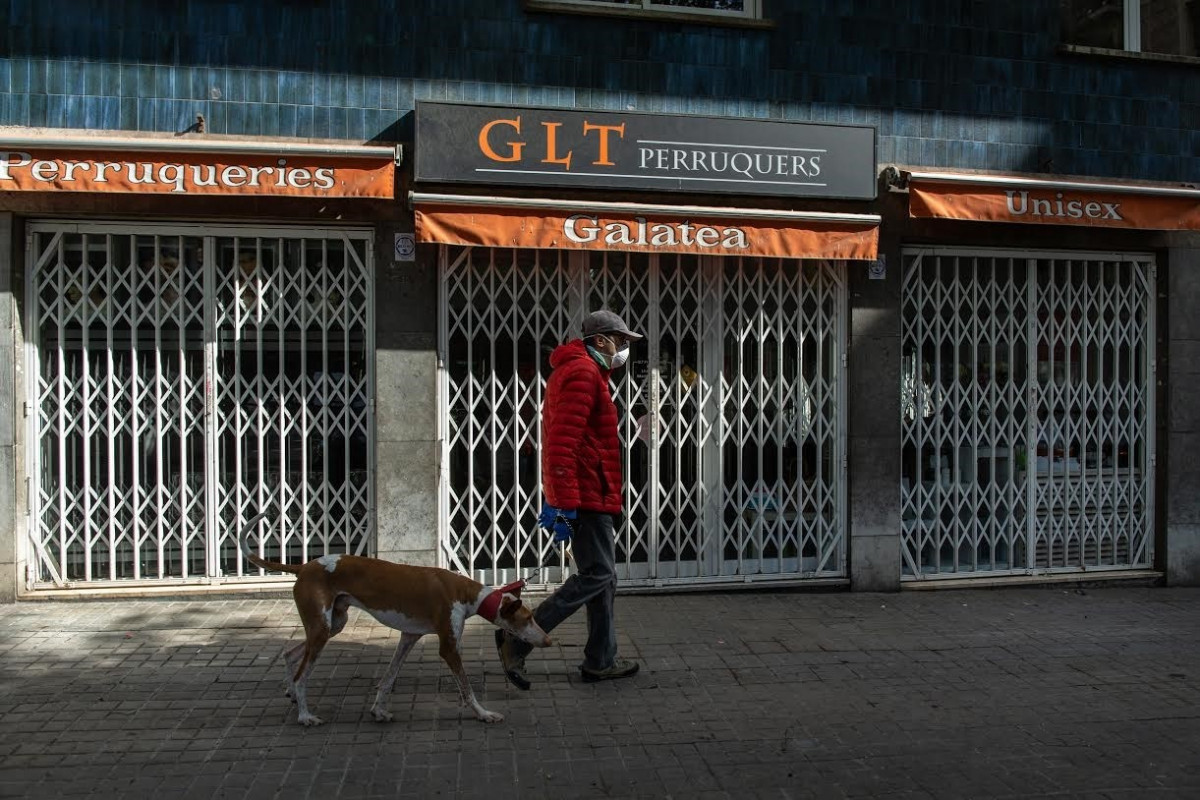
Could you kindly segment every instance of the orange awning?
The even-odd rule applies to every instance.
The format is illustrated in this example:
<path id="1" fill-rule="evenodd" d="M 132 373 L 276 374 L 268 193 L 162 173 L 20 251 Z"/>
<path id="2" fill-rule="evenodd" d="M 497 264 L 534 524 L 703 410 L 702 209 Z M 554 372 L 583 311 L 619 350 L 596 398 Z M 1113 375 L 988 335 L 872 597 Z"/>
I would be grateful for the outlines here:
<path id="1" fill-rule="evenodd" d="M 392 199 L 395 194 L 395 165 L 399 152 L 393 147 L 341 145 L 288 141 L 182 139 L 67 136 L 17 134 L 0 131 L 0 192 L 69 192 L 180 195 L 265 196 Z"/>
<path id="2" fill-rule="evenodd" d="M 417 239 L 422 242 L 504 248 L 565 249 L 835 259 L 872 260 L 877 256 L 879 216 L 869 215 L 679 206 L 655 206 L 627 203 L 593 203 L 522 198 L 478 197 L 413 193 Z"/>
<path id="3" fill-rule="evenodd" d="M 914 218 L 939 218 L 944 219 L 1160 230 L 1200 230 L 1200 190 L 1181 187 L 1063 181 L 957 173 L 913 173 L 908 174 L 910 216 Z"/>

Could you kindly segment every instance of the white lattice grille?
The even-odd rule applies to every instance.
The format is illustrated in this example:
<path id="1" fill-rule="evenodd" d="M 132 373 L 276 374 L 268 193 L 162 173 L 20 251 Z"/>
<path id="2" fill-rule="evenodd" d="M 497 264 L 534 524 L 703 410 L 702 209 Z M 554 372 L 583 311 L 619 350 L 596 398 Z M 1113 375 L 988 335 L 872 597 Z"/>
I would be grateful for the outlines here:
<path id="1" fill-rule="evenodd" d="M 440 252 L 444 413 L 443 430 L 446 452 L 448 502 L 441 517 L 449 522 L 442 537 L 443 553 L 453 568 L 487 582 L 498 582 L 554 560 L 550 541 L 536 530 L 535 522 L 540 506 L 540 441 L 539 416 L 550 352 L 571 327 L 571 297 L 579 276 L 573 276 L 563 253 L 552 251 L 458 249 Z M 562 577 L 561 563 L 547 573 L 547 581 Z"/>
<path id="2" fill-rule="evenodd" d="M 521 573 L 553 582 L 562 577 L 561 565 L 534 572 L 552 552 L 534 523 L 540 498 L 538 411 L 552 348 L 576 334 L 585 309 L 614 308 L 647 337 L 635 347 L 629 366 L 613 375 L 627 472 L 625 511 L 617 531 L 619 574 L 624 581 L 699 582 L 741 576 L 835 576 L 844 574 L 842 364 L 845 291 L 839 265 L 755 259 L 700 259 L 690 256 L 443 248 L 442 293 L 446 460 L 444 557 L 450 565 L 494 582 Z"/>
<path id="3" fill-rule="evenodd" d="M 742 259 L 726 263 L 723 300 L 725 379 L 723 388 L 724 522 L 723 557 L 727 566 L 736 563 L 738 575 L 748 571 L 811 573 L 821 575 L 844 575 L 844 450 L 842 398 L 845 284 L 840 264 Z"/>
<path id="4" fill-rule="evenodd" d="M 325 552 L 362 551 L 369 527 L 370 397 L 369 320 L 370 275 L 366 237 L 327 234 L 323 239 L 296 235 L 226 237 L 191 226 L 122 226 L 40 223 L 33 226 L 29 274 L 30 374 L 37 376 L 30 465 L 34 582 L 210 579 L 244 574 L 233 536 L 239 522 L 265 509 L 275 521 L 261 544 L 267 556 L 297 560 Z M 212 386 L 212 413 L 206 413 L 206 384 Z"/>
<path id="5" fill-rule="evenodd" d="M 656 267 L 651 263 L 677 259 L 670 255 L 655 260 L 646 254 L 587 253 L 586 297 L 587 310 L 606 308 L 617 310 L 634 331 L 644 332 L 646 339 L 631 350 L 631 364 L 613 374 L 613 398 L 619 409 L 619 422 L 627 480 L 624 489 L 624 516 L 617 519 L 617 558 L 621 577 L 627 579 L 646 579 L 660 574 L 664 567 L 669 571 L 672 565 L 662 563 L 661 540 L 671 535 L 663 536 L 665 488 L 653 478 L 663 470 L 660 451 L 651 449 L 648 443 L 652 425 L 649 408 L 660 408 L 659 424 L 654 432 L 661 443 L 668 434 L 661 422 L 664 403 L 654 401 L 663 395 L 663 382 L 653 383 L 650 367 L 654 351 L 651 342 L 659 343 L 659 320 L 650 310 L 659 305 L 660 284 L 653 279 Z M 669 527 L 673 521 L 677 537 L 679 525 L 669 507 L 665 516 Z M 578 326 L 574 326 L 569 334 L 578 335 Z M 651 523 L 658 519 L 658 529 Z"/>
<path id="6" fill-rule="evenodd" d="M 371 280 L 365 239 L 220 237 L 215 240 L 216 408 L 214 426 L 217 460 L 216 501 L 220 568 L 230 575 L 246 571 L 236 540 L 238 524 L 264 510 L 275 523 L 263 526 L 260 552 L 290 562 L 303 562 L 328 553 L 364 553 L 370 546 L 371 516 L 372 386 L 373 355 L 369 350 Z"/>
<path id="7" fill-rule="evenodd" d="M 1152 427 L 1153 262 L 1143 256 L 915 250 L 906 253 L 903 298 L 902 458 L 902 548 L 904 577 L 1016 572 L 1146 567 L 1152 563 Z"/>

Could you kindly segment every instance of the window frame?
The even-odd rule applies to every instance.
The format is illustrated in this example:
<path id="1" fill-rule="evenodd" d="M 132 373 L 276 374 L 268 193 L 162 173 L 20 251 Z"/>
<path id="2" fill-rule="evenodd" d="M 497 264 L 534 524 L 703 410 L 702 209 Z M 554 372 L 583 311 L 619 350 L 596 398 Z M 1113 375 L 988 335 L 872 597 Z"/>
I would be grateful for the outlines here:
<path id="1" fill-rule="evenodd" d="M 689 17 L 701 21 L 762 22 L 763 18 L 762 11 L 763 0 L 743 0 L 743 9 L 739 11 L 668 5 L 657 0 L 637 0 L 633 2 L 609 2 L 605 0 L 526 0 L 526 5 L 542 10 L 577 11 L 607 15 Z"/>
<path id="2" fill-rule="evenodd" d="M 1141 0 L 1121 0 L 1121 43 L 1114 47 L 1086 44 L 1073 40 L 1066 25 L 1066 16 L 1063 17 L 1064 27 L 1060 50 L 1065 52 L 1086 53 L 1194 63 L 1200 60 L 1200 41 L 1194 42 L 1195 54 L 1187 54 L 1144 49 L 1142 45 L 1142 27 L 1143 10 Z M 1196 3 L 1200 4 L 1200 0 L 1187 0 Z"/>
<path id="3" fill-rule="evenodd" d="M 1123 8 L 1124 49 L 1134 52 L 1143 52 L 1141 46 L 1141 0 L 1124 0 L 1122 4 Z"/>

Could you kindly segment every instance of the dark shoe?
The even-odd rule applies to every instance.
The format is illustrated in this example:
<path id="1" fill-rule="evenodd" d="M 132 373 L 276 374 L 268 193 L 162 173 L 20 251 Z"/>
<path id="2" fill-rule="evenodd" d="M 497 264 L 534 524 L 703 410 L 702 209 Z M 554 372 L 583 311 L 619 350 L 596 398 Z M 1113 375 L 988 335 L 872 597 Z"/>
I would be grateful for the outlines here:
<path id="1" fill-rule="evenodd" d="M 524 658 L 515 656 L 512 652 L 512 642 L 504 631 L 497 629 L 495 633 L 495 640 L 497 649 L 506 679 L 519 690 L 528 691 L 532 686 L 523 673 L 525 669 Z"/>
<path id="2" fill-rule="evenodd" d="M 636 674 L 639 669 L 639 664 L 633 660 L 617 658 L 610 667 L 602 670 L 592 670 L 581 666 L 581 674 L 583 681 L 588 683 L 630 677 Z"/>

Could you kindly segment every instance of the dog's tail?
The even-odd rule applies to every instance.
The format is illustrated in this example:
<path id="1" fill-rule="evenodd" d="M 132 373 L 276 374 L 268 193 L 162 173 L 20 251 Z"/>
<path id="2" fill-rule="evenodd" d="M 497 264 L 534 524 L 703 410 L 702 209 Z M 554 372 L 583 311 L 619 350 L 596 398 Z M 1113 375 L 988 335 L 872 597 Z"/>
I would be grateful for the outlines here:
<path id="1" fill-rule="evenodd" d="M 301 567 L 278 562 L 267 561 L 256 555 L 251 550 L 248 543 L 249 534 L 261 520 L 267 516 L 265 512 L 259 514 L 250 520 L 239 532 L 238 540 L 239 546 L 246 560 L 263 569 L 275 571 L 280 571 L 297 575 Z"/>

